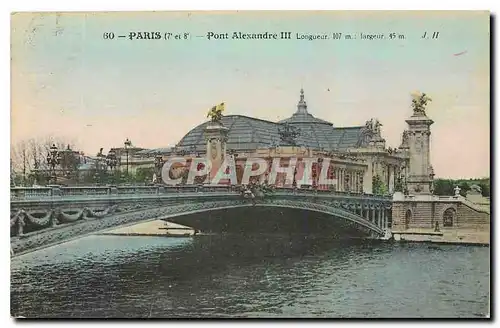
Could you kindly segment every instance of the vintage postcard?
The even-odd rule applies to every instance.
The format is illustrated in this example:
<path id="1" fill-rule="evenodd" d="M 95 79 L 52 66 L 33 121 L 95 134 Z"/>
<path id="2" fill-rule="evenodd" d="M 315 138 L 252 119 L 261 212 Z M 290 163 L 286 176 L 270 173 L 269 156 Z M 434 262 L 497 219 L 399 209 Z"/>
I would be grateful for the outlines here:
<path id="1" fill-rule="evenodd" d="M 10 189 L 11 317 L 22 318 L 490 318 L 490 13 L 485 11 L 186 11 L 182 12 L 17 12 L 11 14 L 11 184 Z"/>

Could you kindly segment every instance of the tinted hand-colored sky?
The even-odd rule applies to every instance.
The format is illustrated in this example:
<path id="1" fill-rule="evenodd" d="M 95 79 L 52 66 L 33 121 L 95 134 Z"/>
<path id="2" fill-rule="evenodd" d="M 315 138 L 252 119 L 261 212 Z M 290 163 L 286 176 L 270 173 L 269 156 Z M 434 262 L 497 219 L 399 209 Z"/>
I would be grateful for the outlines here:
<path id="1" fill-rule="evenodd" d="M 12 144 L 27 138 L 43 138 L 50 135 L 74 141 L 83 152 L 93 155 L 100 149 L 121 146 L 126 138 L 130 138 L 134 145 L 149 148 L 173 145 L 192 128 L 206 120 L 207 109 L 222 101 L 226 102 L 226 114 L 241 114 L 274 121 L 288 117 L 295 111 L 300 88 L 304 88 L 309 112 L 338 126 L 362 125 L 373 116 L 383 122 L 382 132 L 389 146 L 399 147 L 402 132 L 406 127 L 405 119 L 411 115 L 410 92 L 417 90 L 425 92 L 433 98 L 426 113 L 436 122 L 432 125 L 431 160 L 438 177 L 470 177 L 489 176 L 490 145 L 489 86 L 489 14 L 485 12 L 318 12 L 176 13 L 38 13 L 17 13 L 12 16 Z M 196 35 L 205 35 L 210 31 L 231 34 L 235 31 L 253 33 L 291 31 L 293 40 L 210 40 Z M 131 32 L 155 32 L 190 33 L 191 40 L 131 40 L 116 37 Z M 357 33 L 357 40 L 295 40 L 295 34 L 335 33 Z M 360 34 L 405 34 L 405 40 L 360 40 Z M 439 31 L 438 39 L 421 39 L 425 31 L 429 35 Z M 105 32 L 114 32 L 115 40 L 102 39 Z"/>

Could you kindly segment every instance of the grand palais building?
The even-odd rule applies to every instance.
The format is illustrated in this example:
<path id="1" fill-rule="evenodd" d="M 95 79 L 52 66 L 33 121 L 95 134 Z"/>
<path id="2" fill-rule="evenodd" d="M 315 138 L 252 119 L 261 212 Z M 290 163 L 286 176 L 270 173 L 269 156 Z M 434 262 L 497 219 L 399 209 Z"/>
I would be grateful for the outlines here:
<path id="1" fill-rule="evenodd" d="M 244 159 L 255 157 L 272 159 L 278 157 L 284 159 L 294 157 L 298 158 L 305 157 L 331 158 L 327 177 L 337 179 L 336 185 L 327 187 L 337 191 L 360 192 L 371 192 L 371 180 L 377 175 L 387 188 L 389 192 L 393 192 L 399 178 L 404 182 L 406 165 L 408 161 L 408 147 L 405 133 L 403 133 L 402 144 L 396 149 L 387 148 L 380 129 L 381 123 L 374 119 L 369 119 L 362 125 L 346 127 L 334 127 L 332 123 L 315 117 L 309 111 L 302 89 L 296 110 L 289 118 L 276 122 L 240 115 L 231 115 L 223 116 L 220 122 L 225 129 L 225 152 L 232 155 L 236 160 L 238 180 L 241 177 Z M 170 148 L 148 149 L 133 148 L 129 150 L 128 166 L 131 171 L 141 168 L 158 166 L 170 157 L 185 157 L 188 161 L 194 157 L 207 157 L 207 130 L 212 122 L 208 121 L 198 125 L 188 132 L 175 146 Z M 123 149 L 115 148 L 120 158 L 120 169 L 124 168 L 125 161 Z M 323 187 L 316 184 L 317 189 Z"/>

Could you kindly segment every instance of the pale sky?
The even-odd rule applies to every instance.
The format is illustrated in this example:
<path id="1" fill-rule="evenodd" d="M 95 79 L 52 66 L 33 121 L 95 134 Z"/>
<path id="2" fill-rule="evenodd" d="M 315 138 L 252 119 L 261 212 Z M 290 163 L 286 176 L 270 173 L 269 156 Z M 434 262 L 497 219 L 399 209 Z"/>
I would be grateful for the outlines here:
<path id="1" fill-rule="evenodd" d="M 137 146 L 148 148 L 162 147 L 175 144 L 191 129 L 205 121 L 208 109 L 221 101 L 226 102 L 226 114 L 240 114 L 274 121 L 291 116 L 296 109 L 300 88 L 304 87 L 309 113 L 340 126 L 362 125 L 372 117 L 380 119 L 387 146 L 399 147 L 402 132 L 406 127 L 405 119 L 411 115 L 410 92 L 417 90 L 427 93 L 433 100 L 426 113 L 434 120 L 431 138 L 431 160 L 437 177 L 489 177 L 490 145 L 489 14 L 485 12 L 331 12 L 176 13 L 137 13 L 108 13 L 16 14 L 12 16 L 11 60 L 12 64 L 12 144 L 28 138 L 44 138 L 51 135 L 74 141 L 86 154 L 95 155 L 100 148 L 120 147 L 127 137 Z M 210 31 L 221 33 L 238 31 L 252 33 L 291 31 L 293 40 L 208 40 L 196 35 L 205 35 Z M 130 40 L 116 36 L 140 31 L 154 32 L 190 33 L 191 40 Z M 334 33 L 357 33 L 357 40 L 295 40 L 295 33 Z M 359 40 L 359 34 L 405 34 L 405 40 Z M 440 32 L 438 39 L 421 39 L 424 33 Z M 114 32 L 115 40 L 103 40 L 104 32 Z"/>

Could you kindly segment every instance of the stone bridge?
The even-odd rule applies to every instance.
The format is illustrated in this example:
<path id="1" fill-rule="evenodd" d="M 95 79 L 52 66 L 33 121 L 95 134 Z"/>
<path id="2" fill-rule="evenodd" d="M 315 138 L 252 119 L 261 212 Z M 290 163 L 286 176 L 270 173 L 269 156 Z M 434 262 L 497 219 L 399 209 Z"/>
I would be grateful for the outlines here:
<path id="1" fill-rule="evenodd" d="M 17 254 L 76 238 L 88 234 L 119 226 L 147 220 L 160 219 L 186 224 L 185 218 L 204 213 L 201 220 L 192 220 L 191 224 L 192 228 L 206 228 L 206 226 L 196 226 L 207 216 L 212 213 L 241 208 L 275 208 L 302 212 L 304 217 L 321 217 L 331 222 L 336 221 L 358 233 L 358 237 L 373 238 L 382 238 L 388 230 L 391 214 L 391 198 L 371 195 L 301 189 L 278 188 L 269 193 L 259 195 L 254 201 L 246 198 L 233 186 L 134 186 L 112 187 L 63 187 L 11 188 L 11 247 L 13 252 Z"/>

